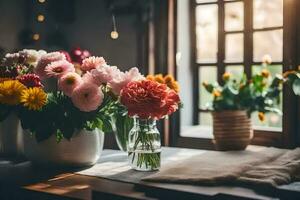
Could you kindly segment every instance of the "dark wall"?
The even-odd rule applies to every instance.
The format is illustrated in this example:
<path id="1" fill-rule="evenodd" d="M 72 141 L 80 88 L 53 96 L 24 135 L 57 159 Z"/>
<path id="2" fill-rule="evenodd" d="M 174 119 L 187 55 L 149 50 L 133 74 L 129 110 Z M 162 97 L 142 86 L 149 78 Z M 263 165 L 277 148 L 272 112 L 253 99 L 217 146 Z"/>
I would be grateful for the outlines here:
<path id="1" fill-rule="evenodd" d="M 47 50 L 68 49 L 78 46 L 90 50 L 92 54 L 104 56 L 108 63 L 112 65 L 116 65 L 123 69 L 127 69 L 137 65 L 137 29 L 138 27 L 136 13 L 116 14 L 116 20 L 119 36 L 118 40 L 111 40 L 110 35 L 112 27 L 111 13 L 109 9 L 109 1 L 103 0 L 48 0 L 45 4 L 41 4 L 36 0 L 0 0 L 0 47 L 4 48 L 7 52 L 23 48 L 42 48 Z M 30 33 L 39 32 L 41 36 L 39 42 L 30 41 Z M 44 23 L 37 22 L 35 18 L 38 13 L 44 14 L 46 18 Z M 117 3 L 120 2 L 125 5 L 130 0 L 118 0 Z"/>

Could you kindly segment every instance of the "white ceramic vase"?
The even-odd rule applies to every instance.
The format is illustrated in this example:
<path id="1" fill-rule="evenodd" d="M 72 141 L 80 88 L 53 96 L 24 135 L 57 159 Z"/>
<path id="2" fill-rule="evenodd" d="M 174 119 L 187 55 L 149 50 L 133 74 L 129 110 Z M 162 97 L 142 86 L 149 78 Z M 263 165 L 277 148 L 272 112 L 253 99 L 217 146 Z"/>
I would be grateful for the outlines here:
<path id="1" fill-rule="evenodd" d="M 22 156 L 24 147 L 23 144 L 23 131 L 21 127 L 20 121 L 15 113 L 10 113 L 4 121 L 0 122 L 0 155 L 3 156 L 8 156 L 13 157 L 18 156 Z"/>
<path id="2" fill-rule="evenodd" d="M 82 167 L 94 165 L 100 157 L 101 153 L 103 149 L 104 139 L 104 133 L 96 128 L 94 131 L 80 130 L 76 131 L 70 141 L 63 139 L 58 143 L 54 134 L 48 139 L 38 143 L 35 138 L 27 131 L 25 131 L 24 136 L 24 153 L 27 158 L 31 161 L 36 164 L 48 166 Z"/>

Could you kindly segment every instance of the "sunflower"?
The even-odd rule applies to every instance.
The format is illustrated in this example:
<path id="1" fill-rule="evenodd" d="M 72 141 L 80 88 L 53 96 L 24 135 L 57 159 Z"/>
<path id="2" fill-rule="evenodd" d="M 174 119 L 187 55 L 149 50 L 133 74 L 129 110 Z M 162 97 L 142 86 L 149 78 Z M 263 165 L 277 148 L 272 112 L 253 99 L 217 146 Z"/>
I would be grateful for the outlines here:
<path id="1" fill-rule="evenodd" d="M 47 100 L 47 95 L 42 89 L 38 87 L 33 87 L 35 88 L 29 88 L 23 91 L 21 97 L 21 101 L 26 108 L 27 106 L 29 110 L 39 110 L 46 104 Z"/>
<path id="2" fill-rule="evenodd" d="M 20 99 L 22 91 L 24 91 L 26 88 L 23 84 L 16 80 L 7 80 L 0 83 L 0 103 L 10 105 L 16 105 L 20 103 Z"/>

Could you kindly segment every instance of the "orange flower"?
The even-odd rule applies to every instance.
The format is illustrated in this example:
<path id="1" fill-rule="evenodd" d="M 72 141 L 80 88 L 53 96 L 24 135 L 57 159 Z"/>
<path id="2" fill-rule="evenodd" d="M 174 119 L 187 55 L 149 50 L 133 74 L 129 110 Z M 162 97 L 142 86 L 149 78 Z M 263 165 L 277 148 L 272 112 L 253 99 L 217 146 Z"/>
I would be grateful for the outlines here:
<path id="1" fill-rule="evenodd" d="M 177 81 L 172 81 L 174 82 L 170 82 L 166 84 L 170 89 L 173 89 L 177 94 L 179 91 L 179 85 Z"/>
<path id="2" fill-rule="evenodd" d="M 156 74 L 158 75 L 154 75 L 156 76 L 154 77 L 156 82 L 163 84 L 165 83 L 164 78 L 162 74 Z"/>
<path id="3" fill-rule="evenodd" d="M 259 112 L 258 115 L 259 120 L 263 122 L 264 120 L 265 122 L 265 114 L 263 112 Z"/>
<path id="4" fill-rule="evenodd" d="M 220 97 L 221 96 L 221 92 L 220 91 L 215 89 L 213 92 L 213 96 L 216 97 Z"/>
<path id="5" fill-rule="evenodd" d="M 222 75 L 222 77 L 224 81 L 228 81 L 230 79 L 231 75 L 230 73 L 226 72 Z"/>
<path id="6" fill-rule="evenodd" d="M 164 81 L 165 83 L 174 82 L 175 80 L 173 76 L 169 74 L 164 77 Z"/>
<path id="7" fill-rule="evenodd" d="M 146 76 L 146 79 L 154 81 L 155 80 L 155 76 L 150 74 Z"/>
<path id="8" fill-rule="evenodd" d="M 268 78 L 270 76 L 270 72 L 266 69 L 264 69 L 261 71 L 261 75 L 265 78 Z"/>
<path id="9" fill-rule="evenodd" d="M 289 70 L 291 71 L 287 71 L 283 73 L 283 77 L 286 78 L 287 78 L 288 75 L 296 73 L 296 71 L 294 70 Z"/>
<path id="10" fill-rule="evenodd" d="M 177 81 L 175 81 L 174 77 L 171 75 L 169 74 L 164 77 L 164 81 L 167 86 L 172 89 L 176 92 L 178 93 L 179 91 L 179 85 Z"/>

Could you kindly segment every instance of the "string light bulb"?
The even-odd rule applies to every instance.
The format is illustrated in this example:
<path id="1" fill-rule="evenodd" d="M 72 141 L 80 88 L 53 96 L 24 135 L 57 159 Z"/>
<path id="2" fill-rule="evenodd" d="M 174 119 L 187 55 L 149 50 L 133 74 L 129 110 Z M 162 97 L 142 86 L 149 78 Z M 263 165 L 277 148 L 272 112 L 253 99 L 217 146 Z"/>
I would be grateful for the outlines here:
<path id="1" fill-rule="evenodd" d="M 41 14 L 40 13 L 37 17 L 37 21 L 39 22 L 43 22 L 45 20 L 45 16 Z"/>
<path id="2" fill-rule="evenodd" d="M 33 34 L 32 39 L 36 41 L 40 39 L 40 35 L 38 33 L 34 33 L 36 34 Z"/>
<path id="3" fill-rule="evenodd" d="M 117 33 L 116 21 L 115 16 L 116 15 L 112 14 L 112 21 L 113 29 L 110 34 L 111 38 L 115 40 L 116 39 L 118 39 L 119 35 L 118 31 Z"/>
<path id="4" fill-rule="evenodd" d="M 111 31 L 111 38 L 113 39 L 117 39 L 118 37 L 118 32 L 116 31 Z"/>

